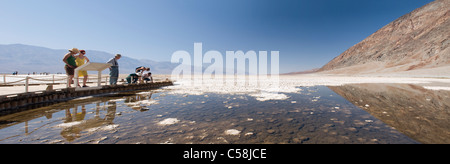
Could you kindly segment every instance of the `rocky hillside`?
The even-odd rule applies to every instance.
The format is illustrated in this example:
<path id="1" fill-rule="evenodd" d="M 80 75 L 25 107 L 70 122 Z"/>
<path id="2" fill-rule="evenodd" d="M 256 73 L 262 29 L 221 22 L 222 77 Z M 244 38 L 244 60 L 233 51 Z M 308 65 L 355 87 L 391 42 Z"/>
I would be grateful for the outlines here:
<path id="1" fill-rule="evenodd" d="M 339 74 L 362 74 L 381 73 L 404 72 L 425 69 L 433 69 L 450 65 L 450 4 L 450 0 L 436 0 L 401 17 L 382 28 L 361 42 L 355 45 L 322 67 L 319 71 L 323 72 Z"/>

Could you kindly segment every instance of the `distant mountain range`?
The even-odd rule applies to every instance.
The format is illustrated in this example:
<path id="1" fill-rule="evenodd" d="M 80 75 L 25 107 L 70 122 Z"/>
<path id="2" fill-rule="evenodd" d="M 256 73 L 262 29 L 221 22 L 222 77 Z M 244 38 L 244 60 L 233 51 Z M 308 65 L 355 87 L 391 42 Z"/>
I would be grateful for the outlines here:
<path id="1" fill-rule="evenodd" d="M 321 68 L 318 72 L 324 72 L 332 74 L 374 74 L 385 75 L 391 73 L 405 74 L 406 73 L 416 73 L 420 72 L 424 74 L 433 73 L 440 70 L 444 74 L 450 75 L 450 5 L 450 0 L 436 0 L 401 17 L 382 28 L 361 42 L 350 48 Z"/>
<path id="2" fill-rule="evenodd" d="M 21 74 L 36 72 L 62 73 L 65 74 L 64 66 L 65 64 L 62 60 L 64 56 L 69 51 L 64 49 L 53 49 L 42 47 L 19 44 L 13 44 L 9 45 L 0 45 L 0 73 L 10 73 L 17 71 Z M 136 59 L 127 57 L 125 53 L 119 61 L 120 74 L 126 74 L 134 72 L 135 68 L 141 66 L 150 67 L 153 74 L 171 74 L 172 70 L 179 64 L 173 64 L 169 62 L 158 62 L 147 59 Z M 86 56 L 93 62 L 98 62 L 103 63 L 114 57 L 115 54 L 112 54 L 105 52 L 93 50 L 86 50 L 87 52 Z"/>

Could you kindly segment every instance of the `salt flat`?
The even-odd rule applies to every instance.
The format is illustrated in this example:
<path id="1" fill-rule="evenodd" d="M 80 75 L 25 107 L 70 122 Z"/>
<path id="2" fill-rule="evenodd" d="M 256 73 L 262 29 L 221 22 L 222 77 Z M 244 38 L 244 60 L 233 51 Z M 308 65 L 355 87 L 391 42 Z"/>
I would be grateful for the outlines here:
<path id="1" fill-rule="evenodd" d="M 207 93 L 232 94 L 246 94 L 254 97 L 261 101 L 272 100 L 282 100 L 290 98 L 283 93 L 297 93 L 302 91 L 299 87 L 326 86 L 340 86 L 348 84 L 386 83 L 409 84 L 413 84 L 421 86 L 427 89 L 438 90 L 450 90 L 450 79 L 434 78 L 401 77 L 391 77 L 347 76 L 328 75 L 318 74 L 306 74 L 304 75 L 281 75 L 277 78 L 259 79 L 255 76 L 242 76 L 231 78 L 205 79 L 207 78 L 181 79 L 176 80 L 175 85 L 167 87 L 167 88 L 172 90 L 170 94 L 190 94 L 201 95 Z"/>
<path id="2" fill-rule="evenodd" d="M 427 89 L 438 90 L 450 90 L 450 79 L 442 78 L 431 78 L 409 77 L 381 77 L 359 76 L 332 75 L 318 74 L 305 74 L 303 75 L 280 75 L 278 81 L 273 79 L 258 79 L 254 76 L 239 76 L 236 78 L 212 79 L 203 78 L 202 80 L 196 79 L 191 80 L 183 79 L 178 79 L 175 83 L 175 85 L 167 88 L 172 89 L 172 94 L 187 94 L 185 93 L 201 95 L 207 92 L 229 94 L 227 93 L 233 94 L 237 93 L 244 94 L 250 94 L 262 100 L 270 100 L 272 96 L 275 99 L 282 99 L 287 97 L 281 95 L 272 93 L 294 93 L 302 91 L 297 87 L 304 86 L 339 86 L 347 84 L 378 83 L 388 83 L 415 84 L 421 86 Z M 25 92 L 24 86 L 13 86 L 11 87 L 0 87 L 0 95 L 4 95 L 17 94 Z M 43 91 L 46 89 L 47 85 L 29 86 L 29 92 Z M 60 85 L 54 85 L 54 89 L 61 89 L 66 87 L 65 83 Z M 168 77 L 165 75 L 160 75 L 163 77 Z"/>

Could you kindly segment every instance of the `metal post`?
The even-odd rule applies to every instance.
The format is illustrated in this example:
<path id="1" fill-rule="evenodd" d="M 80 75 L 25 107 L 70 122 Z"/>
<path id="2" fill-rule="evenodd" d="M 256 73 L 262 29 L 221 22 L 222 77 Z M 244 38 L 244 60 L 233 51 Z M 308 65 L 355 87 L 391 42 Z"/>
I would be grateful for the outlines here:
<path id="1" fill-rule="evenodd" d="M 80 71 L 76 70 L 75 69 L 74 78 L 74 82 L 75 88 L 77 88 L 79 84 L 78 85 L 79 81 L 79 76 L 78 78 L 79 74 L 78 72 Z"/>
<path id="2" fill-rule="evenodd" d="M 101 85 L 101 79 L 102 71 L 98 71 L 98 87 L 102 86 Z M 105 83 L 105 85 L 106 85 L 106 84 Z"/>
<path id="3" fill-rule="evenodd" d="M 28 89 L 29 83 L 29 76 L 26 76 L 25 79 L 25 92 L 28 92 L 30 90 Z"/>
<path id="4" fill-rule="evenodd" d="M 66 84 L 66 88 L 69 88 L 69 76 L 67 76 Z"/>

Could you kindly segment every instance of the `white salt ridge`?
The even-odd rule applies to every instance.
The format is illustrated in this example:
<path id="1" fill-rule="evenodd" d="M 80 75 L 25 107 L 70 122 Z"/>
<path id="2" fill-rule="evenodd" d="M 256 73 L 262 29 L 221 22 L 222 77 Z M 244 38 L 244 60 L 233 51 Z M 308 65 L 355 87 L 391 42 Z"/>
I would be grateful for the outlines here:
<path id="1" fill-rule="evenodd" d="M 180 121 L 176 118 L 168 118 L 158 123 L 158 125 L 164 126 L 168 125 L 172 125 L 177 123 Z"/>
<path id="2" fill-rule="evenodd" d="M 450 91 L 450 87 L 446 87 L 432 86 L 424 86 L 425 89 L 432 90 L 446 90 Z"/>

